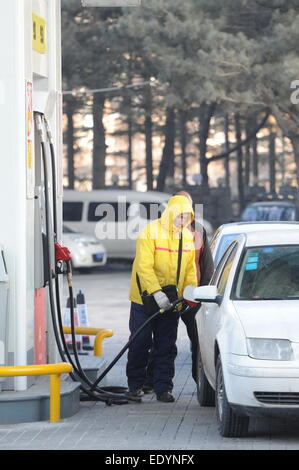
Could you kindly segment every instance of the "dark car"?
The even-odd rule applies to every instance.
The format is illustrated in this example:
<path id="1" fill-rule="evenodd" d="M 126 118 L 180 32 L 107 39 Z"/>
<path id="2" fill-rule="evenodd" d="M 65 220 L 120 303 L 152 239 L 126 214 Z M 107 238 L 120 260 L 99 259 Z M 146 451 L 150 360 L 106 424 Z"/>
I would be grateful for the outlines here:
<path id="1" fill-rule="evenodd" d="M 299 221 L 299 209 L 298 205 L 294 199 L 290 200 L 287 199 L 285 200 L 261 201 L 248 204 L 241 216 L 241 221 L 247 222 L 254 221 Z"/>

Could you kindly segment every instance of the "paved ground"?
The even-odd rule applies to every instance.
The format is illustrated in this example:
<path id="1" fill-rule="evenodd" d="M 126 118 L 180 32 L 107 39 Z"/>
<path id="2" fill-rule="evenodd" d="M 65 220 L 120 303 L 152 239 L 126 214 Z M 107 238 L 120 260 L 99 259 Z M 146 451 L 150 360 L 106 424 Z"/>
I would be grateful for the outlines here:
<path id="1" fill-rule="evenodd" d="M 240 439 L 226 439 L 219 436 L 216 424 L 214 408 L 200 408 L 196 401 L 195 386 L 190 373 L 191 369 L 189 346 L 184 325 L 180 324 L 178 346 L 179 353 L 176 362 L 176 370 L 174 394 L 177 402 L 170 404 L 161 404 L 152 396 L 145 397 L 143 403 L 109 407 L 102 403 L 82 402 L 80 410 L 75 416 L 56 424 L 45 422 L 0 426 L 0 450 L 9 449 L 17 450 L 22 449 L 32 450 L 49 449 L 86 449 L 122 450 L 126 449 L 173 450 L 229 449 L 242 450 L 261 449 L 274 450 L 299 449 L 299 423 L 295 421 L 268 419 L 253 419 L 250 426 L 249 437 Z M 130 276 L 129 267 L 121 266 L 112 266 L 95 274 L 75 275 L 75 289 L 82 288 L 86 295 L 89 308 L 89 317 L 91 326 L 113 328 L 115 337 L 105 340 L 104 353 L 107 362 L 114 358 L 128 338 L 128 316 L 129 304 L 127 297 Z M 125 371 L 126 356 L 109 373 L 109 384 L 126 386 Z"/>

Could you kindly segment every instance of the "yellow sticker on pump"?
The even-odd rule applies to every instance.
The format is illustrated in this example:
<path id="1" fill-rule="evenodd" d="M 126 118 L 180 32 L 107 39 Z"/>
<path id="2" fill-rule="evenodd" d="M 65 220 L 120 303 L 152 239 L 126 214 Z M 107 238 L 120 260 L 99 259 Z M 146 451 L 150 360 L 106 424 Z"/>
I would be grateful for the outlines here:
<path id="1" fill-rule="evenodd" d="M 33 27 L 33 50 L 42 54 L 45 54 L 47 51 L 46 25 L 46 20 L 43 18 L 35 14 L 32 15 Z"/>

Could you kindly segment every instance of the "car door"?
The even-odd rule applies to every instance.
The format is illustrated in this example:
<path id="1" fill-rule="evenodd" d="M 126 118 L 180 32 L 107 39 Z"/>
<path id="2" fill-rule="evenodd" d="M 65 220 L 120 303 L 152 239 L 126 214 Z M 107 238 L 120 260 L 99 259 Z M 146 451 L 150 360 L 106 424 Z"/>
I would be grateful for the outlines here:
<path id="1" fill-rule="evenodd" d="M 215 303 L 203 303 L 201 308 L 202 326 L 202 333 L 201 351 L 206 374 L 213 384 L 215 380 L 215 364 L 214 360 L 215 348 L 215 340 L 222 323 L 223 313 L 225 307 L 224 304 L 219 305 Z M 234 259 L 236 255 L 238 246 L 237 243 L 232 243 L 226 252 L 218 266 L 211 281 L 211 285 L 216 285 L 218 290 L 218 294 L 222 296 L 224 295 L 227 283 Z"/>

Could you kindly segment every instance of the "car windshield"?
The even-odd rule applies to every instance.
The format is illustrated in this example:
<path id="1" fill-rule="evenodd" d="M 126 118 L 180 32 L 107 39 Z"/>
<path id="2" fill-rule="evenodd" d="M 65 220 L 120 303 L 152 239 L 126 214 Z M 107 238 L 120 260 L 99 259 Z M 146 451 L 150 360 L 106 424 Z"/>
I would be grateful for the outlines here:
<path id="1" fill-rule="evenodd" d="M 218 265 L 223 255 L 232 241 L 236 239 L 240 234 L 228 234 L 222 236 L 220 241 L 219 244 L 215 258 L 214 265 L 215 263 L 215 267 Z"/>
<path id="2" fill-rule="evenodd" d="M 299 299 L 299 245 L 288 245 L 286 246 L 268 246 L 249 248 L 246 251 L 239 270 L 235 284 L 233 298 L 237 300 L 274 300 Z"/>
<path id="3" fill-rule="evenodd" d="M 243 212 L 241 220 L 244 221 L 294 221 L 296 218 L 296 213 L 294 205 L 272 205 L 262 204 L 260 205 L 252 205 L 247 207 Z"/>

